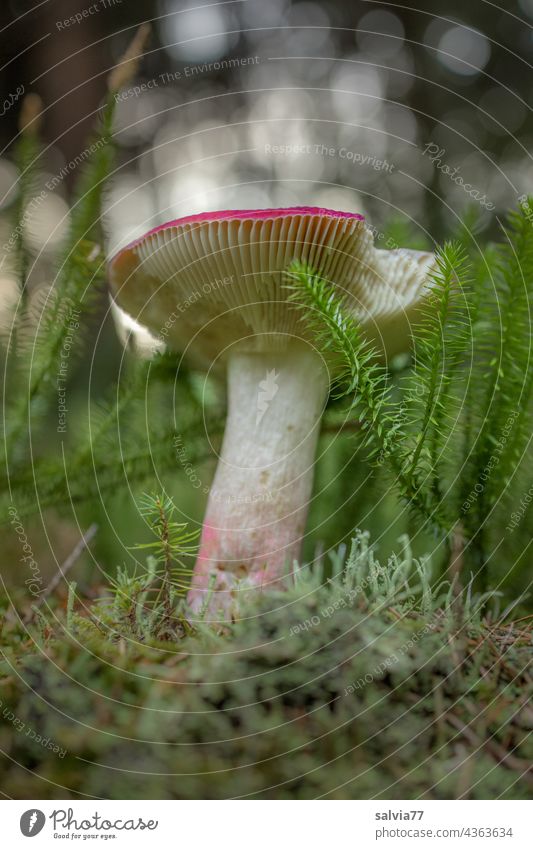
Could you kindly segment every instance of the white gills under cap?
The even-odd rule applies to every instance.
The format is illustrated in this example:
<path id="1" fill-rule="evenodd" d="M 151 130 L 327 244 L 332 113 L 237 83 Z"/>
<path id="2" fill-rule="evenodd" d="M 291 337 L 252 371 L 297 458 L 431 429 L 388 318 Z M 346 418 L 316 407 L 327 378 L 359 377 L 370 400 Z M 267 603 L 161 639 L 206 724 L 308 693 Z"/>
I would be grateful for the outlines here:
<path id="1" fill-rule="evenodd" d="M 283 350 L 293 338 L 307 339 L 302 314 L 288 303 L 289 291 L 283 274 L 295 259 L 307 264 L 334 285 L 344 306 L 360 318 L 378 349 L 388 355 L 410 348 L 410 329 L 423 298 L 426 282 L 434 259 L 432 254 L 403 250 L 376 250 L 372 232 L 361 215 L 310 207 L 297 208 L 215 212 L 186 217 L 158 227 L 118 252 L 110 261 L 110 284 L 115 303 L 172 349 L 185 352 L 196 364 L 209 366 L 237 344 L 246 351 Z"/>

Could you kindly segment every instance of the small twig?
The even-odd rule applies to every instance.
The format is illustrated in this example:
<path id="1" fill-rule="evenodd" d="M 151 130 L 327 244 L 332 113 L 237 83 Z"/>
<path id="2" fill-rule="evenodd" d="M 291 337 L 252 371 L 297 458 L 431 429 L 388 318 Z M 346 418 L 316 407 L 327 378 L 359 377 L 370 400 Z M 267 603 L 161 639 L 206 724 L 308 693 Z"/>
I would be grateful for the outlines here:
<path id="1" fill-rule="evenodd" d="M 319 539 L 315 546 L 314 556 L 312 561 L 317 574 L 321 577 L 323 575 L 324 563 L 324 541 Z"/>
<path id="2" fill-rule="evenodd" d="M 321 435 L 328 434 L 333 434 L 340 435 L 345 432 L 350 432 L 360 431 L 362 427 L 361 422 L 357 421 L 347 421 L 339 424 L 329 423 L 323 424 L 320 431 Z"/>
<path id="3" fill-rule="evenodd" d="M 108 88 L 111 93 L 116 93 L 122 88 L 126 86 L 135 75 L 151 32 L 151 28 L 149 23 L 142 23 L 120 60 L 110 73 L 108 79 Z"/>
<path id="4" fill-rule="evenodd" d="M 469 726 L 464 724 L 461 720 L 452 713 L 448 713 L 446 718 L 448 722 L 462 734 L 468 742 L 478 750 L 484 748 L 499 764 L 510 769 L 517 770 L 523 773 L 523 777 L 530 782 L 529 773 L 533 772 L 533 767 L 530 762 L 513 754 L 515 748 L 508 751 L 502 746 L 492 737 L 484 739 L 480 738 Z"/>
<path id="5" fill-rule="evenodd" d="M 21 133 L 28 135 L 38 136 L 42 124 L 43 102 L 38 94 L 31 92 L 25 96 L 22 102 L 19 119 L 19 129 Z"/>
<path id="6" fill-rule="evenodd" d="M 529 619 L 533 618 L 533 614 L 529 614 L 518 619 L 513 621 L 511 624 L 515 624 Z M 498 622 L 497 625 L 494 627 L 498 627 Z"/>
<path id="7" fill-rule="evenodd" d="M 78 542 L 72 551 L 63 563 L 40 597 L 37 603 L 33 605 L 31 611 L 24 617 L 23 624 L 29 624 L 36 610 L 40 608 L 57 587 L 61 581 L 73 567 L 98 530 L 98 525 L 93 523 L 84 534 Z"/>
<path id="8" fill-rule="evenodd" d="M 460 523 L 458 522 L 453 529 L 451 537 L 450 555 L 450 559 L 448 567 L 448 573 L 450 582 L 454 588 L 454 593 L 456 597 L 460 595 L 462 591 L 462 586 L 460 578 L 463 570 L 463 561 L 465 544 L 464 533 Z"/>

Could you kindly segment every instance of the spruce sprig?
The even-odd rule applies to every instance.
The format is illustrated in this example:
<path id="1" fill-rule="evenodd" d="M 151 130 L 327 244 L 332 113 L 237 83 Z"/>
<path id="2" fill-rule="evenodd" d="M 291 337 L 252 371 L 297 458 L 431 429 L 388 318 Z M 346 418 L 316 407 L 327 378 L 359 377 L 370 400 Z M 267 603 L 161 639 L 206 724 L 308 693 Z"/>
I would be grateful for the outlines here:
<path id="1" fill-rule="evenodd" d="M 109 77 L 107 93 L 98 128 L 88 146 L 75 191 L 76 200 L 71 211 L 69 230 L 51 290 L 44 298 L 36 332 L 24 334 L 29 343 L 21 351 L 16 365 L 17 384 L 11 398 L 7 399 L 8 409 L 4 411 L 4 420 L 9 422 L 5 435 L 11 475 L 19 463 L 25 463 L 30 427 L 33 435 L 37 426 L 43 422 L 56 394 L 51 388 L 60 370 L 62 348 L 72 329 L 70 317 L 74 312 L 82 317 L 76 330 L 76 344 L 70 348 L 70 354 L 83 352 L 83 335 L 87 320 L 100 302 L 105 274 L 105 264 L 99 244 L 103 242 L 100 224 L 103 192 L 114 161 L 113 123 L 116 104 L 116 90 L 128 82 L 135 71 L 150 29 L 143 24 L 121 61 Z M 29 165 L 24 170 L 25 185 L 30 183 L 36 158 L 35 153 L 40 143 L 37 135 L 38 121 L 34 118 L 23 133 L 18 156 Z M 18 264 L 23 283 L 27 258 L 21 236 L 19 243 L 23 257 Z M 26 324 L 34 325 L 30 316 L 22 315 L 15 336 L 20 337 L 19 330 Z"/>
<path id="2" fill-rule="evenodd" d="M 531 403 L 533 387 L 531 302 L 533 295 L 533 228 L 528 210 L 532 208 L 533 198 L 509 214 L 507 226 L 503 227 L 503 242 L 488 246 L 483 252 L 483 261 L 476 264 L 475 288 L 477 297 L 472 374 L 465 406 L 465 432 L 463 458 L 462 485 L 459 490 L 457 509 L 467 538 L 471 539 L 472 560 L 484 586 L 488 586 L 491 539 L 497 544 L 494 532 L 498 525 L 498 514 L 512 496 L 517 469 L 530 441 L 532 417 Z"/>
<path id="3" fill-rule="evenodd" d="M 328 355 L 332 362 L 334 370 L 333 395 L 338 398 L 352 396 L 351 414 L 357 415 L 366 446 L 371 446 L 374 453 L 388 454 L 399 437 L 401 421 L 398 410 L 392 402 L 387 371 L 377 360 L 375 351 L 365 338 L 359 321 L 344 308 L 335 288 L 314 270 L 300 262 L 293 262 L 286 273 L 287 285 L 290 290 L 289 301 L 303 312 L 302 319 L 313 334 L 318 348 Z"/>
<path id="4" fill-rule="evenodd" d="M 147 523 L 156 538 L 150 542 L 136 544 L 132 550 L 147 552 L 155 565 L 153 575 L 160 583 L 155 603 L 155 607 L 162 602 L 166 617 L 170 617 L 174 609 L 176 599 L 183 596 L 189 587 L 192 568 L 183 562 L 183 558 L 196 553 L 199 534 L 197 530 L 189 531 L 187 523 L 175 521 L 176 507 L 171 497 L 163 493 L 145 493 L 138 503 L 140 514 Z"/>
<path id="5" fill-rule="evenodd" d="M 454 378 L 459 367 L 471 358 L 471 318 L 470 265 L 464 248 L 459 243 L 447 243 L 436 252 L 434 269 L 429 276 L 421 309 L 421 317 L 414 325 L 412 331 L 414 353 L 412 370 L 405 380 L 404 395 L 408 432 L 414 435 L 414 446 L 411 439 L 405 441 L 405 462 L 410 476 L 431 474 L 437 480 L 441 444 L 450 438 L 457 420 L 461 398 Z"/>
<path id="6" fill-rule="evenodd" d="M 448 533 L 453 523 L 434 484 L 439 443 L 449 437 L 454 419 L 446 415 L 446 409 L 454 397 L 450 389 L 453 374 L 469 347 L 468 323 L 460 303 L 466 292 L 468 267 L 463 251 L 456 245 L 445 245 L 436 256 L 435 268 L 428 282 L 426 298 L 420 321 L 414 328 L 416 359 L 411 377 L 406 381 L 399 399 L 392 400 L 391 382 L 387 370 L 378 360 L 375 351 L 365 338 L 364 329 L 356 317 L 347 311 L 333 286 L 313 270 L 300 263 L 293 263 L 287 275 L 291 290 L 290 300 L 299 308 L 319 350 L 332 357 L 335 371 L 335 393 L 351 398 L 350 413 L 358 416 L 366 447 L 370 449 L 372 458 L 391 471 L 400 496 L 426 523 Z"/>
<path id="7" fill-rule="evenodd" d="M 38 184 L 38 175 L 42 151 L 42 145 L 40 137 L 42 102 L 38 95 L 30 93 L 23 100 L 19 122 L 20 131 L 14 151 L 14 161 L 18 169 L 19 177 L 17 184 L 17 197 L 13 209 L 11 221 L 13 227 L 14 249 L 14 266 L 19 280 L 22 302 L 26 301 L 26 286 L 28 271 L 30 263 L 30 256 L 25 244 L 25 219 L 27 207 L 31 202 L 37 190 Z"/>
<path id="8" fill-rule="evenodd" d="M 529 438 L 531 430 L 531 399 L 533 387 L 532 349 L 533 247 L 533 226 L 523 210 L 510 212 L 507 226 L 504 230 L 504 241 L 492 255 L 492 282 L 495 297 L 479 305 L 480 323 L 477 351 L 479 371 L 483 370 L 484 379 L 474 397 L 478 414 L 478 430 L 470 460 L 470 483 L 474 486 L 478 482 L 477 477 L 496 450 L 499 460 L 484 487 L 483 501 L 490 505 L 509 482 L 509 472 L 520 456 Z M 486 284 L 479 289 L 486 291 Z"/>

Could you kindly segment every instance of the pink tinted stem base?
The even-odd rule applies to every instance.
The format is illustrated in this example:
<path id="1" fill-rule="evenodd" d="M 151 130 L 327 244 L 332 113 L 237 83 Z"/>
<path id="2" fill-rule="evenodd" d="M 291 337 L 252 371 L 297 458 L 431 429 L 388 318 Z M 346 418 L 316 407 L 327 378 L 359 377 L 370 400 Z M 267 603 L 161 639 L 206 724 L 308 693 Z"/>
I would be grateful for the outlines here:
<path id="1" fill-rule="evenodd" d="M 191 610 L 208 618 L 228 621 L 237 617 L 239 606 L 252 593 L 281 585 L 291 574 L 294 560 L 299 558 L 313 482 L 313 471 L 320 420 L 328 389 L 328 377 L 322 361 L 309 347 L 301 345 L 282 353 L 234 353 L 228 362 L 228 414 L 221 454 L 208 502 L 199 551 L 188 599 Z"/>

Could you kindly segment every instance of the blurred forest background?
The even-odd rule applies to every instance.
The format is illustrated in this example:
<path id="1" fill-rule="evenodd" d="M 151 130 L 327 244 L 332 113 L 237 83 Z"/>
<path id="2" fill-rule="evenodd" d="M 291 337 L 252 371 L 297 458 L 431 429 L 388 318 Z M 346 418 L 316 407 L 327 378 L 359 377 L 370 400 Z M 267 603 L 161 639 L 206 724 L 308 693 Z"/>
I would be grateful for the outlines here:
<path id="1" fill-rule="evenodd" d="M 0 12 L 0 110 L 0 245 L 10 236 L 9 212 L 17 197 L 18 174 L 11 156 L 24 92 L 36 91 L 44 102 L 42 152 L 36 196 L 52 181 L 53 189 L 28 217 L 23 239 L 33 258 L 28 278 L 29 301 L 50 286 L 68 222 L 71 189 L 104 97 L 107 76 L 141 21 L 154 20 L 152 36 L 136 82 L 119 96 L 114 134 L 119 151 L 118 167 L 106 191 L 104 224 L 108 253 L 166 220 L 202 211 L 306 204 L 366 213 L 376 231 L 427 249 L 456 231 L 472 206 L 478 211 L 483 235 L 497 235 L 500 217 L 533 187 L 531 93 L 533 0 L 505 3 L 472 2 L 413 0 L 409 8 L 393 2 L 238 0 L 204 5 L 176 0 L 97 0 L 91 4 L 85 0 L 4 0 Z M 347 439 L 331 447 L 326 434 L 322 443 L 316 490 L 309 529 L 312 547 L 321 542 L 326 548 L 347 540 L 357 525 L 369 529 L 387 554 L 410 521 L 386 490 L 372 498 L 366 470 Z M 90 583 L 96 562 L 108 572 L 131 556 L 127 548 L 147 534 L 134 501 L 140 492 L 126 488 L 87 505 L 50 511 L 29 523 L 33 548 L 43 569 L 52 574 L 89 524 L 99 524 L 90 559 L 79 561 L 77 579 Z M 69 444 L 74 442 L 88 403 L 105 396 L 124 355 L 103 297 L 85 357 L 69 372 Z M 186 520 L 201 521 L 205 493 L 191 484 L 182 462 L 161 470 Z M 17 279 L 3 258 L 0 273 L 0 319 L 5 339 L 19 295 Z M 20 541 L 6 528 L 2 541 L 6 572 L 16 578 Z M 207 483 L 213 470 L 210 461 L 196 472 Z M 51 421 L 49 440 L 59 439 Z M 428 538 L 414 544 L 427 551 Z M 454 178 L 461 174 L 469 191 Z"/>

